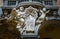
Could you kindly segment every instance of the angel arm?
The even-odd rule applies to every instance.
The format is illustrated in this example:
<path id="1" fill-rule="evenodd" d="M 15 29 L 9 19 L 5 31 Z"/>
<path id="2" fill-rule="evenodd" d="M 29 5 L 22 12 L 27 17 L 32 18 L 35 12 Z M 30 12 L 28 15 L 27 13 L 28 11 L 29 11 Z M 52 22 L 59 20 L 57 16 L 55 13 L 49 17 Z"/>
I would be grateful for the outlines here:
<path id="1" fill-rule="evenodd" d="M 49 10 L 45 12 L 47 13 L 46 14 L 50 12 L 50 10 Z"/>

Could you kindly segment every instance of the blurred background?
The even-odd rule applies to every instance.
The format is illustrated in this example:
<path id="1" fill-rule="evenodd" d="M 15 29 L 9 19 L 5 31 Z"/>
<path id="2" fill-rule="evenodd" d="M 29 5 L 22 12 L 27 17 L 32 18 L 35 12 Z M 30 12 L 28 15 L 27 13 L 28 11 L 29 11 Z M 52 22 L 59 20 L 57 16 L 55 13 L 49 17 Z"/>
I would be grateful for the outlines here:
<path id="1" fill-rule="evenodd" d="M 0 39 L 22 39 L 19 31 L 18 31 L 18 29 L 16 28 L 17 23 L 14 20 L 10 20 L 8 21 L 6 19 L 1 19 L 4 18 L 5 16 L 8 16 L 8 18 L 12 10 L 12 9 L 16 7 L 16 8 L 19 8 L 20 6 L 28 7 L 28 6 L 24 6 L 24 3 L 26 3 L 26 5 L 31 2 L 30 1 L 32 1 L 32 3 L 31 4 L 33 4 L 32 6 L 34 5 L 37 4 L 38 6 L 36 6 L 36 8 L 40 8 L 38 6 L 41 6 L 42 7 L 44 6 L 47 10 L 50 10 L 50 12 L 48 14 L 46 14 L 46 18 L 45 18 L 45 21 L 42 24 L 39 30 L 38 34 L 40 35 L 40 38 L 38 38 L 38 39 L 60 39 L 60 0 L 0 0 Z M 29 38 L 23 38 L 23 39 L 29 39 Z M 29 2 L 27 3 L 27 2 Z M 34 4 L 34 3 L 36 3 Z M 44 5 L 42 6 L 42 5 Z M 34 3 L 33 2 L 34 2 Z M 34 7 L 35 7 L 35 6 Z M 31 38 L 30 38 L 31 39 Z M 32 38 L 33 39 L 33 38 Z M 34 39 L 35 39 L 35 38 Z M 36 39 L 37 39 L 37 38 Z"/>

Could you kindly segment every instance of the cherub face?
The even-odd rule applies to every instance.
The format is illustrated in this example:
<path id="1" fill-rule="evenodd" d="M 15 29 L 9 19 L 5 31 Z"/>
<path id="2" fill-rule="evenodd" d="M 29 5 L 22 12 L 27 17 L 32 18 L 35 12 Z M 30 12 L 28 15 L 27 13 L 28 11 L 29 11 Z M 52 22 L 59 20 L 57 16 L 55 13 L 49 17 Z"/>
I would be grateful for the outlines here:
<path id="1" fill-rule="evenodd" d="M 43 8 L 43 11 L 46 11 L 46 8 Z"/>
<path id="2" fill-rule="evenodd" d="M 24 7 L 20 7 L 20 10 L 23 11 L 24 9 Z"/>
<path id="3" fill-rule="evenodd" d="M 13 8 L 13 10 L 16 10 L 16 8 Z"/>

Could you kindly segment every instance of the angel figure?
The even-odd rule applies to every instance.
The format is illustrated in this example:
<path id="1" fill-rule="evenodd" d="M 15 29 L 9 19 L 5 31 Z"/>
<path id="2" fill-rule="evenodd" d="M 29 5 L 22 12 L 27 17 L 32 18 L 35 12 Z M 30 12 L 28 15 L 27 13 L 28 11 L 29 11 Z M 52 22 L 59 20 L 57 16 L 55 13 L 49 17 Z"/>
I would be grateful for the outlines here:
<path id="1" fill-rule="evenodd" d="M 10 20 L 16 19 L 17 14 L 16 9 L 17 8 L 13 8 L 13 10 L 11 12 L 9 19 Z"/>

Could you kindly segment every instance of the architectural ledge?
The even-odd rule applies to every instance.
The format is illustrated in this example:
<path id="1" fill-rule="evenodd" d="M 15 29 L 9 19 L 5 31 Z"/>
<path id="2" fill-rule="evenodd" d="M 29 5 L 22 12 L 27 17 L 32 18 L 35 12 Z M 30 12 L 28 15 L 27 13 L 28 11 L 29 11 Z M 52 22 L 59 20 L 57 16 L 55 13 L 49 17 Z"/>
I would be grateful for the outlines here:
<path id="1" fill-rule="evenodd" d="M 60 8 L 56 5 L 46 5 L 45 7 L 48 9 L 57 9 Z"/>
<path id="2" fill-rule="evenodd" d="M 11 6 L 7 5 L 3 5 L 2 8 L 5 9 L 12 9 L 17 6 L 15 5 Z"/>
<path id="3" fill-rule="evenodd" d="M 19 3 L 16 7 L 28 5 L 32 5 L 43 6 L 43 4 L 39 2 L 31 1 L 33 2 L 26 1 L 24 2 Z"/>

